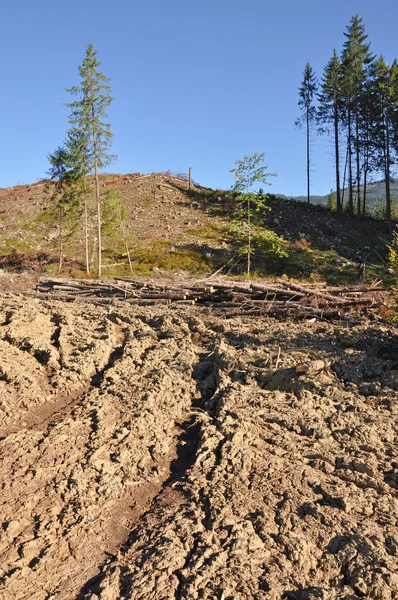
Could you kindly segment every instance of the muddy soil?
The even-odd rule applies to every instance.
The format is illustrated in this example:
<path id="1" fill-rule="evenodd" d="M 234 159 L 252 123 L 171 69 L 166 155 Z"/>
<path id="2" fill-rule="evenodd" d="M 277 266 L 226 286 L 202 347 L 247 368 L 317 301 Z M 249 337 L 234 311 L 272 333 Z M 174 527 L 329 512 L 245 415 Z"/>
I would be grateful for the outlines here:
<path id="1" fill-rule="evenodd" d="M 359 598 L 398 600 L 398 331 L 392 326 L 371 323 L 344 327 L 321 322 L 281 322 L 264 318 L 222 319 L 203 309 L 178 307 L 149 309 L 123 306 L 104 308 L 35 300 L 5 293 L 0 299 L 0 554 L 0 597 L 6 600 L 231 599 L 353 600 Z M 314 358 L 333 359 L 330 367 L 317 374 L 292 377 L 291 366 Z"/>

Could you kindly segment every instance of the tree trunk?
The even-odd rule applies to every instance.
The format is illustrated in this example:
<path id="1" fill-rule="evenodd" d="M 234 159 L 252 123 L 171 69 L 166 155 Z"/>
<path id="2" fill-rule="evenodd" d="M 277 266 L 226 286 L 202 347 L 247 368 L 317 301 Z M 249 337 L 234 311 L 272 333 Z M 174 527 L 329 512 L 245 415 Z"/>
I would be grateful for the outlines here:
<path id="1" fill-rule="evenodd" d="M 248 193 L 247 205 L 248 215 L 248 244 L 247 265 L 247 273 L 248 277 L 250 275 L 251 263 L 251 228 L 250 207 L 250 197 Z"/>
<path id="2" fill-rule="evenodd" d="M 335 160 L 336 182 L 336 190 L 337 212 L 340 213 L 342 212 L 342 206 L 340 184 L 340 167 L 339 160 L 340 162 L 339 151 L 339 141 L 338 118 L 338 112 L 337 107 L 335 104 L 334 115 L 334 126 L 335 148 Z"/>
<path id="3" fill-rule="evenodd" d="M 308 207 L 310 204 L 310 130 L 309 111 L 307 110 L 306 118 L 307 140 L 307 201 Z"/>
<path id="4" fill-rule="evenodd" d="M 126 232 L 124 226 L 122 216 L 120 211 L 119 217 L 120 225 L 120 226 L 124 242 L 127 255 L 129 264 L 130 272 L 133 277 L 133 269 L 132 265 L 131 256 L 128 244 Z"/>
<path id="5" fill-rule="evenodd" d="M 84 197 L 84 224 L 85 246 L 85 250 L 86 270 L 87 274 L 90 274 L 89 250 L 88 228 L 88 221 L 87 200 L 87 195 L 85 192 Z"/>
<path id="6" fill-rule="evenodd" d="M 369 119 L 368 117 L 366 129 L 366 134 L 364 154 L 364 179 L 363 188 L 362 211 L 362 215 L 365 215 L 366 211 L 366 204 L 367 182 L 367 176 L 369 169 L 369 153 L 370 149 L 369 130 Z"/>
<path id="7" fill-rule="evenodd" d="M 59 237 L 60 241 L 59 246 L 59 255 L 58 274 L 60 274 L 61 273 L 63 264 L 63 230 L 62 226 L 63 210 L 61 205 L 59 208 Z"/>
<path id="8" fill-rule="evenodd" d="M 349 181 L 349 192 L 348 211 L 349 215 L 353 215 L 353 193 L 352 170 L 352 143 L 351 120 L 351 110 L 349 107 L 348 112 L 348 169 L 349 173 L 348 177 Z"/>
<path id="9" fill-rule="evenodd" d="M 344 210 L 344 198 L 346 182 L 347 167 L 348 161 L 348 143 L 347 145 L 345 161 L 343 179 L 343 186 L 341 202 L 342 210 Z"/>
<path id="10" fill-rule="evenodd" d="M 356 189 L 357 197 L 357 214 L 359 220 L 361 216 L 361 208 L 360 185 L 361 176 L 360 167 L 360 150 L 359 131 L 358 114 L 356 114 L 355 126 L 356 148 L 356 171 L 357 191 Z M 358 105 L 357 110 L 358 112 Z"/>
<path id="11" fill-rule="evenodd" d="M 95 155 L 94 163 L 95 179 L 96 202 L 97 214 L 97 228 L 98 250 L 98 262 L 97 275 L 99 279 L 101 277 L 102 269 L 102 251 L 101 228 L 102 223 L 101 218 L 101 206 L 100 199 L 99 182 L 97 160 Z M 94 153 L 96 153 L 96 142 L 94 145 Z"/>
<path id="12" fill-rule="evenodd" d="M 385 172 L 386 200 L 386 213 L 389 235 L 392 231 L 391 206 L 390 178 L 390 134 L 389 130 L 390 126 L 388 108 L 386 110 L 386 149 Z"/>

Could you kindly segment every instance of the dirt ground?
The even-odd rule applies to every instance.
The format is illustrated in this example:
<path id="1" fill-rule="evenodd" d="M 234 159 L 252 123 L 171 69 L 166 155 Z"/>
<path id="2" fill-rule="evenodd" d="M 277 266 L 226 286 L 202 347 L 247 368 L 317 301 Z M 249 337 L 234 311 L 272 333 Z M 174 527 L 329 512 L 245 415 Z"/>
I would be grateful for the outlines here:
<path id="1" fill-rule="evenodd" d="M 39 300 L 5 292 L 0 297 L 0 450 L 1 458 L 0 597 L 6 600 L 231 599 L 353 600 L 359 598 L 398 600 L 398 330 L 392 326 L 368 322 L 358 325 L 339 326 L 320 321 L 282 322 L 265 318 L 219 318 L 206 309 L 182 307 L 141 308 L 121 305 L 104 308 Z M 291 366 L 316 358 L 332 359 L 332 366 L 317 374 L 291 377 Z"/>

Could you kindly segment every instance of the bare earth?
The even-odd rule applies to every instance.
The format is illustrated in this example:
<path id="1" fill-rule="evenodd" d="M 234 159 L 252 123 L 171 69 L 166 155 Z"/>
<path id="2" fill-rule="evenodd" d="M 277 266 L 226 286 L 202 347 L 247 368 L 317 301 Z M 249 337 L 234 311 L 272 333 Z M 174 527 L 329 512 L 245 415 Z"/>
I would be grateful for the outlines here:
<path id="1" fill-rule="evenodd" d="M 264 318 L 219 319 L 205 309 L 180 307 L 142 308 L 122 306 L 105 308 L 45 301 L 4 293 L 0 298 L 0 467 L 1 471 L 0 522 L 0 597 L 5 600 L 231 599 L 353 600 L 359 598 L 398 600 L 398 335 L 395 327 L 368 322 L 352 327 L 320 322 L 280 322 Z M 332 366 L 318 374 L 291 378 L 290 366 L 316 358 L 332 359 Z"/>

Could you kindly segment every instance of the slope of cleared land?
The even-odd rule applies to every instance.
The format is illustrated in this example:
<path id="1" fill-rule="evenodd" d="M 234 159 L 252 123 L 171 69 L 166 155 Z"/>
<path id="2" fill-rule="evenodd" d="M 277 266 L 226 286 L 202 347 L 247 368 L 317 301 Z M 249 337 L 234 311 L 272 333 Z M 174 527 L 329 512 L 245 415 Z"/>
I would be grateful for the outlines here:
<path id="1" fill-rule="evenodd" d="M 116 306 L 105 308 L 4 294 L 0 298 L 0 467 L 1 471 L 0 596 L 6 600 L 233 599 L 352 600 L 362 598 L 389 600 L 398 599 L 398 473 L 397 450 L 398 335 L 394 326 L 365 320 L 358 324 L 335 324 L 317 320 L 283 322 L 264 317 L 219 318 L 205 308 Z M 292 376 L 292 365 L 322 358 L 329 367 L 312 375 Z"/>
<path id="2" fill-rule="evenodd" d="M 178 270 L 197 275 L 211 272 L 229 263 L 225 269 L 235 274 L 244 271 L 244 260 L 228 263 L 237 252 L 236 243 L 229 230 L 234 209 L 233 199 L 227 192 L 195 186 L 190 191 L 184 179 L 166 174 L 101 175 L 101 192 L 103 196 L 111 189 L 121 193 L 125 199 L 127 212 L 126 229 L 133 264 L 134 276 L 147 275 Z M 388 237 L 384 223 L 367 218 L 359 222 L 355 217 L 339 216 L 319 206 L 308 207 L 301 203 L 270 197 L 270 210 L 266 215 L 267 226 L 281 236 L 289 255 L 286 259 L 277 258 L 259 249 L 253 264 L 254 274 L 267 277 L 284 275 L 298 279 L 324 280 L 330 283 L 352 283 L 358 280 L 358 266 L 366 260 L 368 281 L 389 277 L 385 260 Z M 59 232 L 57 223 L 51 209 L 52 184 L 40 182 L 35 184 L 0 190 L 0 268 L 17 271 L 29 269 L 54 275 L 57 270 Z M 112 229 L 103 235 L 104 263 L 104 276 L 122 276 L 130 274 L 125 245 Z M 66 256 L 63 275 L 84 276 L 84 253 L 82 232 L 77 231 L 75 237 L 65 244 Z"/>

